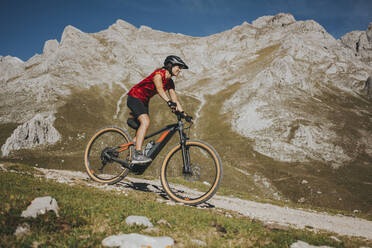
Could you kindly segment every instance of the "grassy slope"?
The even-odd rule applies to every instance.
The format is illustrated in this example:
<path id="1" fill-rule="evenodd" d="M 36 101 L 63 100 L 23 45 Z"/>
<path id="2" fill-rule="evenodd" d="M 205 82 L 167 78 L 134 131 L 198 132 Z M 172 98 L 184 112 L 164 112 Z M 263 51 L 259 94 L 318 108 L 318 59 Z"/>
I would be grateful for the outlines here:
<path id="1" fill-rule="evenodd" d="M 80 185 L 70 186 L 49 181 L 34 176 L 35 171 L 29 166 L 14 165 L 7 165 L 7 169 L 12 169 L 24 174 L 0 171 L 0 245 L 6 247 L 27 247 L 37 244 L 41 247 L 100 247 L 103 239 L 108 236 L 120 233 L 144 233 L 145 228 L 138 226 L 130 227 L 125 224 L 125 217 L 132 215 L 140 215 L 147 216 L 154 225 L 159 229 L 159 233 L 149 233 L 153 236 L 168 236 L 173 238 L 177 244 L 183 244 L 187 247 L 193 247 L 190 239 L 197 239 L 205 241 L 209 247 L 288 247 L 294 242 L 301 240 L 314 245 L 326 245 L 334 247 L 356 247 L 372 245 L 372 243 L 353 238 L 339 237 L 343 242 L 337 242 L 330 238 L 331 234 L 289 229 L 281 230 L 266 227 L 261 223 L 232 213 L 233 218 L 226 217 L 226 212 L 210 209 L 201 210 L 194 207 L 177 206 L 170 206 L 156 201 L 158 196 L 153 193 L 138 191 L 125 193 L 109 192 Z M 48 195 L 54 197 L 57 201 L 60 208 L 59 219 L 52 212 L 34 219 L 19 217 L 21 213 L 30 203 L 34 198 Z M 23 223 L 28 223 L 32 231 L 27 235 L 16 238 L 13 234 L 17 226 Z M 156 224 L 159 219 L 165 219 L 171 226 Z"/>

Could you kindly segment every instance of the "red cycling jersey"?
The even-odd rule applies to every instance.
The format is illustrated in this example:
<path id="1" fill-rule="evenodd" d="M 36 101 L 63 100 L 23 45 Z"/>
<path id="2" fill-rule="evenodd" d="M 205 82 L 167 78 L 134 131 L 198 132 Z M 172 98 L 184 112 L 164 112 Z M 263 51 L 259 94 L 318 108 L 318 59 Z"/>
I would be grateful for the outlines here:
<path id="1" fill-rule="evenodd" d="M 149 102 L 151 97 L 152 97 L 158 93 L 155 85 L 153 80 L 155 75 L 161 75 L 163 88 L 165 91 L 171 89 L 175 89 L 175 86 L 173 81 L 171 78 L 167 80 L 165 76 L 166 74 L 166 70 L 164 69 L 158 69 L 154 71 L 154 72 L 139 83 L 132 87 L 128 94 L 129 95 L 133 97 L 138 98 L 147 106 Z"/>

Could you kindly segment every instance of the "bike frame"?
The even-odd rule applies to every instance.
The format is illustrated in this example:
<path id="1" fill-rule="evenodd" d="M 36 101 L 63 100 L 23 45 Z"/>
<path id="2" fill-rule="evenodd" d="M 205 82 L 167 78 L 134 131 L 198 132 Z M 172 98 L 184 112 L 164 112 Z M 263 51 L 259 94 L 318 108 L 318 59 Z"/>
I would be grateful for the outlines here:
<path id="1" fill-rule="evenodd" d="M 177 114 L 178 122 L 174 124 L 168 125 L 162 129 L 153 133 L 152 133 L 144 138 L 146 140 L 161 133 L 163 134 L 158 138 L 153 146 L 149 151 L 147 156 L 154 160 L 170 140 L 177 131 L 178 131 L 180 139 L 180 144 L 182 152 L 183 168 L 183 173 L 191 173 L 190 161 L 190 157 L 188 149 L 186 146 L 186 141 L 189 139 L 184 131 L 184 125 L 179 114 Z M 126 150 L 135 145 L 134 141 L 129 143 L 125 144 L 119 146 L 117 152 L 122 152 Z M 127 161 L 122 160 L 117 158 L 113 158 L 113 160 L 121 164 L 128 169 L 132 169 L 132 165 Z M 151 163 L 151 162 L 145 165 L 144 171 Z"/>

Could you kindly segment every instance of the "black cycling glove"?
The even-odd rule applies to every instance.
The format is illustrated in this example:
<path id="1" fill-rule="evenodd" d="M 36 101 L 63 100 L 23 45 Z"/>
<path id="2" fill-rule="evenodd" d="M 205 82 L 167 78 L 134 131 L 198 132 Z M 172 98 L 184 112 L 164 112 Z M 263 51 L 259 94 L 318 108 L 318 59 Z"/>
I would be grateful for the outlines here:
<path id="1" fill-rule="evenodd" d="M 167 103 L 170 108 L 172 109 L 176 109 L 177 105 L 176 103 L 170 100 L 167 102 Z"/>
<path id="2" fill-rule="evenodd" d="M 193 118 L 194 117 L 190 116 L 183 111 L 180 113 L 182 114 L 184 119 L 188 122 L 192 122 Z"/>
<path id="3" fill-rule="evenodd" d="M 187 122 L 192 122 L 193 119 L 192 116 L 187 115 L 186 114 L 185 119 Z"/>

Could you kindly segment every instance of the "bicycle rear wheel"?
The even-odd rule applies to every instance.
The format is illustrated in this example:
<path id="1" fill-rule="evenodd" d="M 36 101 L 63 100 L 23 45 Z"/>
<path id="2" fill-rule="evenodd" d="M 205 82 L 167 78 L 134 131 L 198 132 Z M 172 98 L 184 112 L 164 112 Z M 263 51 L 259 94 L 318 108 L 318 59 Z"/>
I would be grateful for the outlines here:
<path id="1" fill-rule="evenodd" d="M 114 184 L 123 179 L 129 173 L 129 169 L 125 168 L 119 163 L 114 161 L 113 159 L 119 159 L 123 160 L 130 159 L 132 155 L 129 146 L 125 148 L 121 148 L 121 145 L 129 144 L 131 141 L 129 134 L 123 129 L 116 127 L 105 127 L 96 132 L 96 134 L 90 139 L 85 150 L 84 161 L 86 170 L 89 176 L 95 181 L 102 183 Z"/>
<path id="2" fill-rule="evenodd" d="M 160 174 L 162 186 L 167 194 L 172 200 L 189 205 L 198 205 L 210 199 L 217 191 L 222 178 L 222 164 L 219 155 L 211 146 L 204 142 L 200 141 L 186 141 L 186 152 L 191 168 L 191 173 L 188 174 L 183 172 L 183 157 L 181 145 L 174 146 L 166 157 L 162 165 Z"/>

